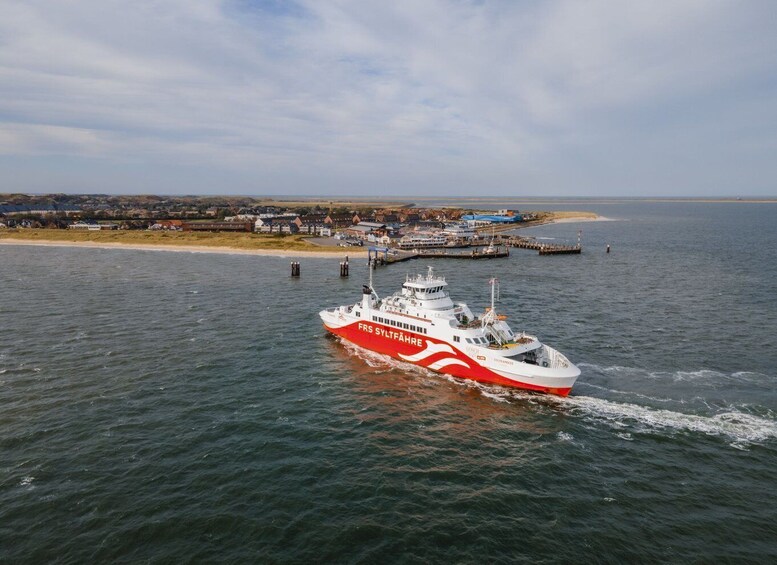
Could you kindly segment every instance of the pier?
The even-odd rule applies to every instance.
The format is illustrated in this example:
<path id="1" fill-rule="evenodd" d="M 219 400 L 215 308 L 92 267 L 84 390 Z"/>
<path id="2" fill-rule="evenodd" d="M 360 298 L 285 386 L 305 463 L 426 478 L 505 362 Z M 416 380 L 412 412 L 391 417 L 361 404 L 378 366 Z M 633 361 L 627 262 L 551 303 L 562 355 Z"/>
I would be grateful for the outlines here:
<path id="1" fill-rule="evenodd" d="M 432 259 L 436 258 L 443 259 L 487 259 L 504 258 L 509 257 L 509 249 L 506 245 L 493 248 L 480 250 L 471 248 L 465 251 L 438 248 L 384 253 L 383 248 L 370 248 L 367 261 L 378 266 L 404 262 L 413 259 Z"/>
<path id="2" fill-rule="evenodd" d="M 505 247 L 499 247 L 483 250 L 472 249 L 472 251 L 460 252 L 436 249 L 434 250 L 426 250 L 418 252 L 416 256 L 419 258 L 439 258 L 462 259 L 489 259 L 509 257 L 509 249 L 506 245 Z"/>
<path id="3" fill-rule="evenodd" d="M 502 237 L 502 242 L 506 245 L 510 247 L 520 248 L 524 249 L 537 250 L 540 255 L 580 254 L 582 250 L 579 234 L 577 245 L 567 245 L 552 243 L 540 242 L 533 238 L 522 237 L 520 236 Z"/>

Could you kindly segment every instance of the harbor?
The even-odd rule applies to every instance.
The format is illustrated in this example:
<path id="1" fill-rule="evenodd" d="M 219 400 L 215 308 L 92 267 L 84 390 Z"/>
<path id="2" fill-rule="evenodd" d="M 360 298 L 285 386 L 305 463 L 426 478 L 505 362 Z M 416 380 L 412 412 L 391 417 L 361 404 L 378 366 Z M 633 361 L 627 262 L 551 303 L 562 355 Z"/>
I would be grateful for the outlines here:
<path id="1" fill-rule="evenodd" d="M 335 248 L 327 255 L 307 256 L 294 250 L 253 252 L 35 246 L 2 245 L 0 363 L 5 397 L 3 523 L 18 542 L 0 547 L 5 562 L 158 561 L 170 556 L 191 561 L 216 555 L 235 562 L 338 562 L 361 540 L 364 560 L 380 561 L 390 550 L 398 561 L 498 562 L 507 555 L 551 562 L 597 561 L 626 562 L 638 551 L 645 561 L 770 561 L 762 547 L 772 528 L 774 469 L 777 352 L 762 345 L 776 331 L 774 248 L 764 244 L 743 255 L 751 242 L 776 236 L 772 208 L 757 204 L 677 205 L 669 212 L 660 204 L 633 203 L 599 208 L 601 214 L 630 220 L 585 225 L 582 255 L 540 257 L 537 250 L 510 248 L 510 257 L 492 261 L 427 259 L 375 270 L 375 289 L 383 299 L 398 289 L 407 275 L 432 265 L 478 317 L 490 303 L 489 277 L 501 279 L 501 295 L 495 306 L 516 333 L 525 329 L 567 356 L 583 371 L 569 396 L 561 399 L 445 376 L 328 338 L 317 312 L 356 299 L 367 279 L 367 247 Z M 519 232 L 549 243 L 574 243 L 577 227 L 561 224 Z M 721 356 L 719 335 L 709 330 L 735 317 L 742 322 L 731 337 L 737 356 Z M 694 512 L 678 512 L 678 500 L 694 500 L 716 512 L 711 519 Z M 371 539 L 362 537 L 377 513 L 381 517 Z M 349 255 L 349 278 L 338 276 L 344 256 Z M 290 278 L 290 261 L 300 262 L 300 277 Z M 425 527 L 452 535 L 430 540 Z M 657 252 L 680 240 L 685 246 L 670 253 Z M 409 522 L 407 510 L 417 503 L 422 511 Z M 663 520 L 647 523 L 642 517 L 661 514 Z M 105 239 L 121 231 L 93 232 Z M 687 532 L 701 532 L 698 544 Z"/>
<path id="2" fill-rule="evenodd" d="M 774 2 L 618 2 L 438 0 L 433 2 L 220 0 L 113 2 L 35 0 L 3 3 L 3 110 L 0 149 L 0 565 L 135 563 L 384 564 L 777 564 L 777 161 L 777 39 Z"/>

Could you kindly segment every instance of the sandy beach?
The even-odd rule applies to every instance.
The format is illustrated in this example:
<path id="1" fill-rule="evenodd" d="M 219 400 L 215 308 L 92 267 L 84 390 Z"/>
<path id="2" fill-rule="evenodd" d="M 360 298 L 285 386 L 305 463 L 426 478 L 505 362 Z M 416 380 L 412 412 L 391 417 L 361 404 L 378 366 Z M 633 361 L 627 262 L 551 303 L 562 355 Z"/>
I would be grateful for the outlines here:
<path id="1" fill-rule="evenodd" d="M 42 240 L 34 241 L 19 239 L 0 239 L 0 245 L 34 246 L 53 247 L 74 247 L 100 249 L 116 249 L 154 251 L 162 251 L 192 253 L 212 253 L 246 255 L 286 257 L 290 258 L 299 257 L 340 257 L 336 252 L 283 250 L 267 249 L 238 249 L 226 247 L 191 246 L 181 245 L 113 243 L 53 241 Z M 367 257 L 367 250 L 352 248 L 343 248 L 342 255 L 352 257 Z"/>
<path id="2" fill-rule="evenodd" d="M 618 221 L 617 219 L 600 216 L 594 218 L 590 217 L 576 217 L 562 218 L 551 220 L 544 225 L 552 224 L 571 223 L 594 222 L 599 222 Z"/>

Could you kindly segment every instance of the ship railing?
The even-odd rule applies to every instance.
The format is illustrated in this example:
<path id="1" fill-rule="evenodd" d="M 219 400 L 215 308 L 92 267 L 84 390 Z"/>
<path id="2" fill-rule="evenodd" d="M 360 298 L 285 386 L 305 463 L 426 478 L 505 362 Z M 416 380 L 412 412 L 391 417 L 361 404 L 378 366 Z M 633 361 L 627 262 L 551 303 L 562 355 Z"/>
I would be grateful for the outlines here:
<path id="1" fill-rule="evenodd" d="M 550 363 L 550 367 L 555 368 L 569 368 L 569 361 L 563 354 L 556 350 L 545 345 L 545 351 L 549 358 Z"/>

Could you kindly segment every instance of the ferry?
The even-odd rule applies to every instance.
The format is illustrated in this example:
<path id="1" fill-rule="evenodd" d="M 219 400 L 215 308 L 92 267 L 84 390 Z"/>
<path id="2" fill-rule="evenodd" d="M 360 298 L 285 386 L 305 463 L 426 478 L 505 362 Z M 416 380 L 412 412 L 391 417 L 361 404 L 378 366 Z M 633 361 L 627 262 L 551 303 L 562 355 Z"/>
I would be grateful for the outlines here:
<path id="1" fill-rule="evenodd" d="M 398 242 L 397 246 L 402 249 L 432 248 L 445 247 L 448 242 L 447 236 L 436 234 L 410 234 L 402 237 Z"/>
<path id="2" fill-rule="evenodd" d="M 454 303 L 450 297 L 447 282 L 429 267 L 427 273 L 407 277 L 400 291 L 386 298 L 380 298 L 373 288 L 371 265 L 369 285 L 364 285 L 360 302 L 323 310 L 319 314 L 327 331 L 361 347 L 455 377 L 562 396 L 568 395 L 580 373 L 579 369 L 557 350 L 540 342 L 537 337 L 524 332 L 516 333 L 509 326 L 504 315 L 497 314 L 495 304 L 499 280 L 491 278 L 491 307 L 477 317 L 465 303 Z"/>

